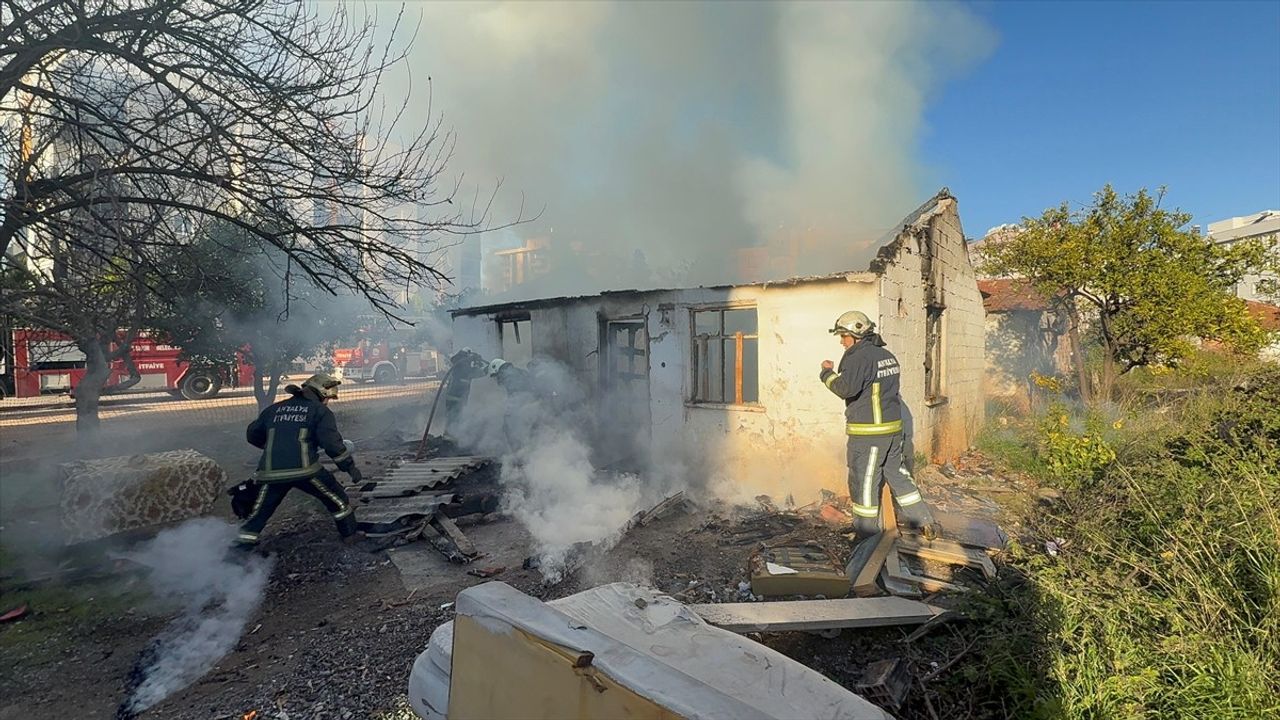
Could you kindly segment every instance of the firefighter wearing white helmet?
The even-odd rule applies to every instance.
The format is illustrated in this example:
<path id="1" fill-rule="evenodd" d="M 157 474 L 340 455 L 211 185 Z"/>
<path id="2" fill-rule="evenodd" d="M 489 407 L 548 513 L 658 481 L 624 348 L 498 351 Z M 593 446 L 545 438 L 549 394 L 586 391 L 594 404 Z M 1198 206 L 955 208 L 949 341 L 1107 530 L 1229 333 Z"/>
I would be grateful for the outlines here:
<path id="1" fill-rule="evenodd" d="M 884 342 L 875 331 L 875 325 L 866 314 L 855 310 L 841 314 L 829 332 L 838 336 L 845 351 L 838 365 L 828 360 L 822 363 L 820 379 L 836 395 L 844 400 L 847 441 L 848 480 L 857 533 L 861 536 L 873 535 L 881 525 L 879 501 L 882 483 L 887 482 L 906 522 L 924 532 L 930 538 L 937 534 L 937 525 L 907 467 L 904 444 L 902 401 L 899 394 L 901 371 L 897 358 L 884 347 Z"/>

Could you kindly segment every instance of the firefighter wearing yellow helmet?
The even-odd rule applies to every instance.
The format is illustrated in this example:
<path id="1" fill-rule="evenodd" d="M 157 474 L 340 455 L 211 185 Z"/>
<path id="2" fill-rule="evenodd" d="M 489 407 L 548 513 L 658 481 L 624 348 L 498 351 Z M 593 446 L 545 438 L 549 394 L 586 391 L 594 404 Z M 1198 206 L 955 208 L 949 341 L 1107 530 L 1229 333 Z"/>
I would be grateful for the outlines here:
<path id="1" fill-rule="evenodd" d="M 838 336 L 845 351 L 838 365 L 828 360 L 821 363 L 820 380 L 836 395 L 844 400 L 847 441 L 848 480 L 857 533 L 862 536 L 874 534 L 881 524 L 879 501 L 882 483 L 887 482 L 906 522 L 922 530 L 928 538 L 936 535 L 938 527 L 907 466 L 905 454 L 912 451 L 904 446 L 903 410 L 899 392 L 901 372 L 897 358 L 886 349 L 870 318 L 859 310 L 841 314 L 829 332 Z"/>
<path id="2" fill-rule="evenodd" d="M 347 473 L 355 484 L 362 482 L 362 475 L 353 458 L 350 444 L 344 441 L 337 428 L 335 416 L 326 404 L 338 396 L 337 388 L 342 381 L 323 373 L 311 376 L 299 386 L 287 385 L 290 397 L 267 407 L 247 429 L 246 436 L 249 443 L 263 450 L 253 480 L 233 491 L 233 507 L 244 520 L 236 542 L 243 547 L 254 547 L 265 525 L 289 491 L 296 489 L 311 495 L 321 502 L 334 519 L 340 535 L 345 539 L 354 538 L 357 527 L 354 509 L 346 493 L 331 472 L 320 463 L 319 451 L 323 450 L 343 472 Z"/>

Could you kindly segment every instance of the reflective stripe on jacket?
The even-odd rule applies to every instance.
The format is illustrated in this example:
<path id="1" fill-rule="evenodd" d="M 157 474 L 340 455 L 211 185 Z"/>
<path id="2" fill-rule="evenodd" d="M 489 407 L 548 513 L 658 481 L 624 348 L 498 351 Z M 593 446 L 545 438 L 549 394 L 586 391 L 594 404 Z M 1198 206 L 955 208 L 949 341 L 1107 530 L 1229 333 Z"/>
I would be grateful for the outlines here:
<path id="1" fill-rule="evenodd" d="M 254 476 L 258 481 L 269 483 L 309 478 L 317 474 L 321 468 L 319 453 L 321 449 L 345 472 L 354 465 L 354 460 L 337 429 L 335 415 L 309 390 L 304 390 L 264 409 L 257 419 L 247 427 L 246 436 L 248 442 L 263 450 Z"/>
<path id="2" fill-rule="evenodd" d="M 874 335 L 861 340 L 846 351 L 842 357 L 837 371 L 823 369 L 819 377 L 833 393 L 845 400 L 846 434 L 854 436 L 892 435 L 903 431 L 901 404 L 899 393 L 901 371 L 896 357 L 881 345 Z"/>

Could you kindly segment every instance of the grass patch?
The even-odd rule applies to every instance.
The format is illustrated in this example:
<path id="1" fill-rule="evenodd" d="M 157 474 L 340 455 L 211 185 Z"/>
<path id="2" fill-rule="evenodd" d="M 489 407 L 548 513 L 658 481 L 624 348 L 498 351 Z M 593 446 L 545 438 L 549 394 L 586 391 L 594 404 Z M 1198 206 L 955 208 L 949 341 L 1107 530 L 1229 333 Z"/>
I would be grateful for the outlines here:
<path id="1" fill-rule="evenodd" d="M 123 586 L 119 581 L 111 580 L 68 585 L 51 585 L 3 592 L 0 596 L 0 605 L 6 610 L 25 603 L 30 607 L 30 614 L 24 619 L 6 624 L 0 631 L 0 648 L 9 648 L 56 640 L 86 627 L 121 616 L 133 609 L 142 607 L 149 602 L 149 595 L 138 586 Z"/>
<path id="2" fill-rule="evenodd" d="M 1256 365 L 1225 367 L 1204 359 L 1205 368 L 1136 377 L 1125 390 L 1131 401 L 1096 419 L 1058 407 L 1045 414 L 1068 412 L 1068 420 L 1031 418 L 985 432 L 979 447 L 1008 465 L 1060 490 L 1063 498 L 1051 507 L 1037 506 L 1020 518 L 1036 537 L 1036 544 L 1011 548 L 1008 560 L 1009 578 L 996 590 L 965 689 L 977 700 L 974 716 L 1052 718 L 1280 718 L 1280 451 L 1280 368 Z M 1040 543 L 1057 537 L 1068 541 L 1057 557 L 1047 555 Z"/>

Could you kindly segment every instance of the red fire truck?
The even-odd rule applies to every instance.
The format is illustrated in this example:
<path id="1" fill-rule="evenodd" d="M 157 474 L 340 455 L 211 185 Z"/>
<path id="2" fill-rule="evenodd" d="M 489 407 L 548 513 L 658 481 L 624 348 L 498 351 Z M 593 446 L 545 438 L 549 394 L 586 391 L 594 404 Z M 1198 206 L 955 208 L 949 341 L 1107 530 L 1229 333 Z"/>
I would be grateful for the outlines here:
<path id="1" fill-rule="evenodd" d="M 416 341 L 413 334 L 379 327 L 375 324 L 366 327 L 357 332 L 355 346 L 335 348 L 333 355 L 335 375 L 346 382 L 359 382 L 372 381 L 379 384 L 398 382 L 407 378 L 430 378 L 440 376 L 445 370 L 445 360 L 438 351 Z"/>
<path id="2" fill-rule="evenodd" d="M 161 338 L 143 333 L 132 342 L 131 357 L 142 378 L 123 392 L 150 392 L 165 391 L 187 399 L 201 399 L 213 397 L 224 387 L 232 387 L 252 382 L 253 369 L 239 352 L 233 367 L 221 368 L 194 366 L 181 358 L 181 348 L 166 344 Z M 46 330 L 17 329 L 12 332 L 11 356 L 13 360 L 10 370 L 13 394 L 18 397 L 33 397 L 43 394 L 72 393 L 86 373 L 86 357 L 67 336 Z M 124 382 L 131 376 L 123 358 L 112 361 L 106 383 L 108 387 Z"/>

